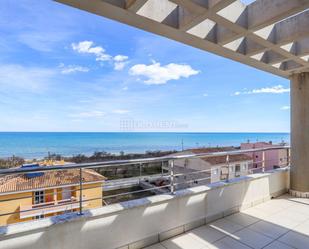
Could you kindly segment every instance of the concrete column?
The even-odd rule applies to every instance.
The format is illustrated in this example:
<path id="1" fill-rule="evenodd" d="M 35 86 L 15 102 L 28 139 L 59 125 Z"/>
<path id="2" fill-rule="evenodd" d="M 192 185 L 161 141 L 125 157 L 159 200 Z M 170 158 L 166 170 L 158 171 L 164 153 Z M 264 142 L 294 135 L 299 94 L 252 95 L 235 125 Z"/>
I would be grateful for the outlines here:
<path id="1" fill-rule="evenodd" d="M 295 74 L 291 76 L 291 164 L 290 187 L 290 194 L 301 197 L 309 197 L 309 72 L 304 73 Z"/>
<path id="2" fill-rule="evenodd" d="M 56 187 L 53 191 L 54 199 L 54 204 L 58 204 L 57 195 L 57 190 Z"/>

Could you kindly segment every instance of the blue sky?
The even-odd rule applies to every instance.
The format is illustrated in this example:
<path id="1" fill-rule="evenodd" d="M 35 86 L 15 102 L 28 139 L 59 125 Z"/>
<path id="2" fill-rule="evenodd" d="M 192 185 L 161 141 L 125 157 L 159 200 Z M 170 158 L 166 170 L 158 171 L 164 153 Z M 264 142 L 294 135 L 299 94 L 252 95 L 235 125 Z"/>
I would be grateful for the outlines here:
<path id="1" fill-rule="evenodd" d="M 215 55 L 100 17 L 52 1 L 18 0 L 20 1 L 2 0 L 0 7 L 0 110 L 1 117 L 0 131 L 123 131 L 123 123 L 129 122 L 134 123 L 134 131 L 201 131 L 245 132 L 249 131 L 264 132 L 289 132 L 289 81 L 284 79 Z"/>

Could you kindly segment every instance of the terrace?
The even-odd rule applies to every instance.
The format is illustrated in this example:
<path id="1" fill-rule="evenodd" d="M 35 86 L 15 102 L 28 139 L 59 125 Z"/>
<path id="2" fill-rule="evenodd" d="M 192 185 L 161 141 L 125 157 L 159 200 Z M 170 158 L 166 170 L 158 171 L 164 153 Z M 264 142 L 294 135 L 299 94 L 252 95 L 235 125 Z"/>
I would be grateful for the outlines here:
<path id="1" fill-rule="evenodd" d="M 309 240 L 309 201 L 309 172 L 308 168 L 309 154 L 309 107 L 309 48 L 308 33 L 309 19 L 309 0 L 257 0 L 248 5 L 236 0 L 57 0 L 59 2 L 139 28 L 234 60 L 291 80 L 291 154 L 291 158 L 287 157 L 287 164 L 277 169 L 265 170 L 264 159 L 259 172 L 253 172 L 247 175 L 214 183 L 194 186 L 178 190 L 173 160 L 180 158 L 172 157 L 104 162 L 86 164 L 48 167 L 44 169 L 2 170 L 1 175 L 19 174 L 52 170 L 80 169 L 80 179 L 84 168 L 97 168 L 165 161 L 169 162 L 169 184 L 154 189 L 167 188 L 168 193 L 110 205 L 94 209 L 84 209 L 82 204 L 88 202 L 82 198 L 83 185 L 80 181 L 79 211 L 39 220 L 10 225 L 0 228 L 0 249 L 72 248 L 76 249 L 119 248 L 142 248 L 153 245 L 149 248 L 174 248 L 178 249 L 195 248 L 308 248 Z M 195 156 L 225 155 L 227 168 L 230 154 L 254 152 L 254 150 L 204 154 Z M 181 158 L 188 158 L 193 156 L 185 155 Z"/>
<path id="2" fill-rule="evenodd" d="M 80 174 L 79 188 L 75 189 L 78 193 L 76 199 L 67 200 L 46 206 L 45 204 L 28 207 L 23 206 L 14 213 L 26 217 L 35 217 L 41 215 L 48 215 L 43 219 L 28 221 L 8 225 L 0 228 L 0 238 L 1 248 L 25 248 L 25 243 L 32 248 L 43 248 L 48 244 L 49 248 L 141 248 L 160 242 L 168 248 L 191 248 L 191 243 L 187 234 L 195 231 L 195 227 L 202 231 L 205 224 L 216 224 L 224 221 L 239 211 L 250 212 L 250 208 L 287 193 L 289 186 L 289 157 L 283 159 L 285 163 L 270 170 L 265 168 L 267 161 L 261 161 L 261 167 L 255 168 L 249 167 L 248 175 L 237 177 L 228 174 L 226 180 L 209 184 L 205 184 L 205 170 L 191 172 L 175 173 L 175 161 L 181 159 L 200 158 L 219 156 L 226 156 L 226 167 L 230 168 L 229 159 L 231 155 L 258 152 L 263 154 L 271 150 L 289 150 L 288 145 L 268 148 L 195 154 L 131 160 L 114 161 L 33 168 L 22 168 L 1 170 L 0 175 L 31 174 L 61 170 L 79 170 Z M 168 184 L 140 190 L 109 195 L 98 198 L 84 198 L 84 191 L 89 191 L 90 187 L 86 187 L 83 181 L 84 170 L 112 167 L 148 164 L 152 162 L 160 162 L 164 165 L 168 163 L 168 173 L 162 176 L 169 179 Z M 88 203 L 99 200 L 105 203 L 111 198 L 139 193 L 145 193 L 151 191 L 157 191 L 157 195 L 142 198 L 103 206 L 98 208 L 89 208 Z M 57 212 L 74 210 L 69 213 L 61 213 L 55 216 L 47 217 L 58 208 Z M 107 186 L 115 188 L 114 180 L 108 181 L 102 180 Z M 220 231 L 235 239 L 236 237 L 232 233 L 237 231 Z M 182 233 L 186 234 L 176 238 L 176 247 L 172 246 L 174 239 L 169 239 Z M 11 215 L 2 210 L 0 216 L 6 216 Z M 127 183 L 116 180 L 116 185 Z M 198 175 L 194 179 L 190 178 L 191 174 Z M 147 176 L 140 176 L 141 181 L 147 178 Z M 197 241 L 197 246 L 202 244 Z M 223 217 L 223 221 L 217 221 Z M 182 241 L 186 241 L 182 244 L 178 240 Z M 132 180 L 136 181 L 136 177 Z"/>
<path id="3" fill-rule="evenodd" d="M 182 248 L 199 249 L 217 248 L 228 249 L 248 249 L 252 248 L 279 249 L 307 248 L 309 243 L 309 211 L 308 207 L 309 199 L 303 199 L 286 195 L 282 196 L 239 212 L 239 213 L 227 216 L 223 218 L 197 228 L 187 231 L 183 234 L 169 239 L 157 244 L 147 247 L 147 249 L 178 249 Z"/>

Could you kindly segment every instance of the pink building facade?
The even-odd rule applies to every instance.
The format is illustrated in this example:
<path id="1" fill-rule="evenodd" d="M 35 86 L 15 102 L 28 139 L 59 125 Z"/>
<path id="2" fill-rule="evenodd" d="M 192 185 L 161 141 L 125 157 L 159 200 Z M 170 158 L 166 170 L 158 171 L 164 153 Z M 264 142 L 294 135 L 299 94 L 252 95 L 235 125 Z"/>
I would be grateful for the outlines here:
<path id="1" fill-rule="evenodd" d="M 288 152 L 285 148 L 281 150 L 271 150 L 265 151 L 265 170 L 269 170 L 273 169 L 277 167 L 282 167 L 287 165 L 288 159 Z M 251 168 L 254 173 L 262 170 L 263 162 L 262 164 L 263 158 L 263 152 L 252 152 L 248 153 L 245 153 L 252 157 L 253 161 Z M 246 143 L 242 143 L 241 145 L 241 149 L 243 150 L 247 149 L 251 149 L 266 148 L 279 146 L 276 144 L 272 144 L 272 142 L 258 142 L 252 143 L 248 142 Z M 285 144 L 281 144 L 279 145 L 283 145 Z"/>

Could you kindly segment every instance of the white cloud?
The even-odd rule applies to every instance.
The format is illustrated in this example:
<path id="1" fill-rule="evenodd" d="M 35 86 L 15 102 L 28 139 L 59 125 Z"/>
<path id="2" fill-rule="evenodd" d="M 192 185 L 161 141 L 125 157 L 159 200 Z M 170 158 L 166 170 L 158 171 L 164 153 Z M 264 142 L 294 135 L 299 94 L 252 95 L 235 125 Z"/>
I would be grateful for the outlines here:
<path id="1" fill-rule="evenodd" d="M 126 114 L 130 112 L 129 110 L 123 109 L 118 109 L 111 111 L 116 114 Z"/>
<path id="2" fill-rule="evenodd" d="M 290 110 L 290 106 L 283 106 L 279 109 L 282 110 Z"/>
<path id="3" fill-rule="evenodd" d="M 83 42 L 76 43 L 72 43 L 72 48 L 73 50 L 79 52 L 77 53 L 91 54 L 95 55 L 97 61 L 107 61 L 111 59 L 112 57 L 112 56 L 106 53 L 104 48 L 100 46 L 94 46 L 93 47 L 94 43 L 93 41 L 81 41 Z"/>
<path id="4" fill-rule="evenodd" d="M 179 64 L 171 63 L 161 67 L 160 63 L 154 62 L 154 63 L 150 65 L 140 64 L 135 65 L 130 68 L 129 73 L 134 76 L 141 76 L 145 77 L 144 83 L 151 85 L 152 84 L 165 84 L 170 80 L 177 80 L 181 78 L 182 77 L 187 78 L 193 75 L 195 75 L 199 73 L 199 71 L 192 69 L 190 65 L 183 64 Z"/>
<path id="5" fill-rule="evenodd" d="M 241 95 L 241 92 L 238 91 L 233 94 L 236 96 Z"/>
<path id="6" fill-rule="evenodd" d="M 123 91 L 127 91 L 128 89 L 128 87 L 126 86 L 122 88 Z"/>
<path id="7" fill-rule="evenodd" d="M 125 66 L 127 63 L 128 62 L 115 62 L 114 65 L 114 69 L 118 71 L 123 70 Z"/>
<path id="8" fill-rule="evenodd" d="M 119 71 L 124 69 L 124 68 L 128 62 L 128 56 L 124 55 L 117 55 L 113 57 L 113 56 L 107 53 L 106 52 L 104 48 L 100 46 L 94 46 L 94 42 L 92 41 L 81 41 L 83 42 L 76 43 L 72 43 L 71 45 L 73 50 L 83 54 L 92 54 L 96 57 L 96 61 L 109 61 L 113 63 L 114 69 L 115 70 Z"/>
<path id="9" fill-rule="evenodd" d="M 54 31 L 49 31 L 45 29 L 45 30 L 41 31 L 37 30 L 30 31 L 30 30 L 26 32 L 18 34 L 16 39 L 21 43 L 24 44 L 32 49 L 42 52 L 51 52 L 53 51 L 55 46 L 61 42 L 67 39 L 71 36 L 71 32 L 67 30 L 65 31 L 58 30 Z"/>
<path id="10" fill-rule="evenodd" d="M 41 92 L 48 88 L 49 85 L 51 84 L 56 72 L 53 70 L 47 68 L 35 67 L 26 67 L 21 65 L 15 64 L 9 64 L 5 65 L 0 65 L 0 90 L 13 89 L 11 90 L 23 89 L 24 91 Z"/>
<path id="11" fill-rule="evenodd" d="M 128 60 L 128 56 L 122 55 L 118 55 L 114 57 L 114 61 L 119 62 L 125 61 Z"/>
<path id="12" fill-rule="evenodd" d="M 204 97 L 208 97 L 209 95 L 206 93 L 203 94 Z"/>
<path id="13" fill-rule="evenodd" d="M 290 88 L 285 88 L 281 85 L 275 85 L 277 86 L 270 87 L 266 87 L 258 89 L 254 89 L 249 91 L 241 91 L 243 92 L 238 91 L 233 94 L 236 96 L 240 95 L 257 94 L 264 94 L 262 93 L 269 94 L 279 94 L 286 93 L 290 92 Z"/>
<path id="14" fill-rule="evenodd" d="M 81 118 L 79 119 L 88 118 L 101 118 L 105 116 L 105 112 L 99 111 L 90 111 L 88 112 L 82 112 L 75 114 L 70 114 L 69 117 L 76 118 Z"/>
<path id="15" fill-rule="evenodd" d="M 118 55 L 113 58 L 114 60 L 114 69 L 118 71 L 123 70 L 125 66 L 128 62 L 127 59 L 128 61 L 128 56 L 122 55 Z"/>
<path id="16" fill-rule="evenodd" d="M 80 66 L 76 65 L 71 65 L 65 66 L 64 64 L 60 64 L 59 66 L 61 70 L 61 73 L 64 74 L 69 74 L 77 72 L 89 72 L 89 68 L 87 67 Z"/>

